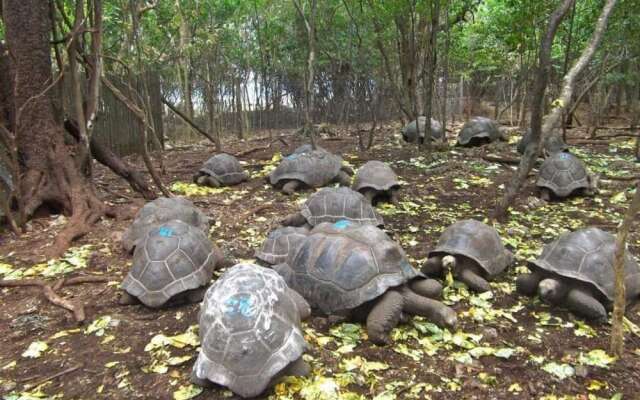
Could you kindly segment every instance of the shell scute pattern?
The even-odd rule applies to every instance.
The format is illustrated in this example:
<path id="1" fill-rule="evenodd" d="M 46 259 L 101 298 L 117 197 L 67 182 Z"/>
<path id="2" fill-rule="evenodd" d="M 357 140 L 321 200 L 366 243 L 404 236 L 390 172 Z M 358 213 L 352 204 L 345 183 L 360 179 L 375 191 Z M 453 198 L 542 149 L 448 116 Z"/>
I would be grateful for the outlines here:
<path id="1" fill-rule="evenodd" d="M 199 171 L 204 174 L 209 175 L 219 180 L 222 184 L 231 185 L 239 183 L 246 179 L 246 174 L 237 158 L 227 153 L 220 153 L 209 158 L 203 165 Z"/>
<path id="2" fill-rule="evenodd" d="M 545 160 L 541 167 L 536 184 L 539 187 L 545 187 L 551 190 L 558 196 L 563 197 L 567 196 L 577 189 L 589 187 L 589 180 L 586 168 L 580 159 L 569 153 L 561 152 L 552 155 Z"/>
<path id="3" fill-rule="evenodd" d="M 338 174 L 342 165 L 342 158 L 336 155 L 323 151 L 317 150 L 311 152 L 295 154 L 285 157 L 271 174 L 269 179 L 271 184 L 275 186 L 290 180 L 298 180 L 311 187 L 321 187 L 331 182 Z"/>
<path id="4" fill-rule="evenodd" d="M 486 138 L 492 141 L 498 140 L 501 136 L 501 134 L 497 122 L 489 118 L 477 116 L 479 117 L 474 117 L 465 123 L 458 136 L 458 143 L 465 145 L 472 141 L 475 138 L 479 139 Z"/>
<path id="5" fill-rule="evenodd" d="M 397 176 L 391 167 L 390 167 L 384 162 L 373 160 L 366 163 L 359 169 L 355 177 L 353 185 L 353 190 L 358 191 L 368 188 L 372 188 L 379 191 L 386 191 L 400 186 Z"/>
<path id="6" fill-rule="evenodd" d="M 270 232 L 260 248 L 256 252 L 257 258 L 270 264 L 278 264 L 285 261 L 290 253 L 295 252 L 306 237 L 308 233 L 308 229 L 304 227 L 281 227 Z"/>
<path id="7" fill-rule="evenodd" d="M 358 224 L 383 225 L 383 218 L 378 214 L 370 203 L 359 193 L 346 187 L 339 188 L 325 188 L 311 195 L 302 207 L 301 212 L 310 225 L 315 226 L 324 222 L 336 222 L 340 220 L 346 220 Z"/>

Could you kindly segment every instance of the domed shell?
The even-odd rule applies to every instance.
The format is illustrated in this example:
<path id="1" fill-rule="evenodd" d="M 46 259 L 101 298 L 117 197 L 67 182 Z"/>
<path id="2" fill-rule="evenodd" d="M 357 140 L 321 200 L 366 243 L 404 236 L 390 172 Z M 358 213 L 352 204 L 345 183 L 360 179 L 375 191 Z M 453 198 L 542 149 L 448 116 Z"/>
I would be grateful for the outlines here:
<path id="1" fill-rule="evenodd" d="M 592 285 L 609 300 L 613 302 L 615 282 L 613 263 L 615 251 L 615 236 L 597 228 L 592 227 L 560 235 L 556 240 L 544 246 L 542 253 L 538 259 L 529 261 L 530 269 L 538 268 L 564 277 L 578 280 Z M 640 295 L 640 267 L 628 250 L 625 253 L 625 282 L 627 299 L 633 299 Z"/>
<path id="2" fill-rule="evenodd" d="M 373 160 L 364 164 L 356 173 L 353 185 L 353 190 L 358 191 L 370 188 L 380 191 L 387 191 L 396 188 L 400 186 L 397 175 L 395 173 L 392 168 L 383 162 Z"/>
<path id="3" fill-rule="evenodd" d="M 415 119 L 400 130 L 401 131 L 403 138 L 406 142 L 415 142 L 417 134 L 416 123 Z M 435 119 L 431 118 L 431 135 L 433 139 L 441 140 L 445 140 L 445 133 L 441 123 Z M 419 124 L 420 134 L 420 138 L 425 138 L 426 121 L 426 117 L 421 116 L 418 118 Z"/>
<path id="4" fill-rule="evenodd" d="M 458 135 L 458 144 L 463 145 L 468 145 L 474 139 L 480 139 L 485 138 L 492 142 L 500 139 L 501 135 L 498 124 L 497 122 L 489 118 L 479 116 L 475 116 L 465 123 Z"/>
<path id="5" fill-rule="evenodd" d="M 323 151 L 316 150 L 311 152 L 299 154 L 292 154 L 284 158 L 275 170 L 270 174 L 270 183 L 275 186 L 286 181 L 293 180 L 297 180 L 302 182 L 311 187 L 321 187 L 331 182 L 338 174 L 342 164 L 342 160 L 339 156 Z"/>
<path id="6" fill-rule="evenodd" d="M 146 204 L 140 209 L 131 225 L 123 234 L 122 239 L 123 247 L 130 253 L 136 245 L 137 241 L 144 237 L 149 230 L 157 225 L 171 220 L 178 219 L 207 233 L 209 229 L 209 218 L 190 201 L 188 199 L 180 197 L 168 198 L 162 197 Z"/>
<path id="7" fill-rule="evenodd" d="M 435 249 L 429 253 L 429 257 L 439 255 L 449 254 L 452 255 L 460 255 L 471 259 L 484 269 L 488 276 L 495 276 L 504 270 L 512 261 L 512 256 L 505 248 L 500 237 L 494 228 L 479 221 L 470 219 L 457 222 L 447 227 L 440 237 L 437 245 Z"/>
<path id="8" fill-rule="evenodd" d="M 313 229 L 300 248 L 287 262 L 291 270 L 286 277 L 288 285 L 305 297 L 312 307 L 319 308 L 328 315 L 339 311 L 350 310 L 385 293 L 389 288 L 398 286 L 422 274 L 410 265 L 402 248 L 378 228 L 370 225 L 356 226 L 345 219 L 334 224 L 324 223 Z"/>
<path id="9" fill-rule="evenodd" d="M 207 290 L 202 306 L 199 319 L 201 346 L 201 350 L 194 366 L 195 375 L 200 379 L 205 379 L 226 387 L 242 397 L 255 397 L 264 391 L 273 377 L 290 363 L 303 355 L 306 345 L 300 326 L 300 313 L 294 301 L 289 296 L 285 282 L 275 271 L 252 264 L 238 264 L 230 269 Z"/>
<path id="10" fill-rule="evenodd" d="M 288 256 L 298 250 L 303 240 L 307 237 L 309 230 L 305 227 L 281 227 L 270 232 L 259 250 L 256 251 L 256 257 L 265 262 L 273 265 L 285 262 Z"/>
<path id="11" fill-rule="evenodd" d="M 549 189 L 555 193 L 558 197 L 566 197 L 577 189 L 589 187 L 589 180 L 586 168 L 580 159 L 569 153 L 561 152 L 552 155 L 545 160 L 540 169 L 536 183 L 537 187 L 544 187 Z"/>
<path id="12" fill-rule="evenodd" d="M 221 153 L 211 157 L 204 163 L 199 172 L 213 177 L 225 185 L 233 185 L 241 182 L 247 179 L 247 175 L 240 163 L 234 156 L 225 153 Z"/>
<path id="13" fill-rule="evenodd" d="M 373 206 L 366 200 L 362 194 L 346 187 L 340 187 L 338 188 L 325 188 L 311 195 L 304 204 L 301 209 L 301 213 L 310 225 L 315 226 L 323 222 L 335 222 L 339 220 L 347 220 L 353 223 L 358 224 L 383 225 L 383 219 L 375 210 Z"/>
<path id="14" fill-rule="evenodd" d="M 164 304 L 171 298 L 180 293 L 206 285 L 211 280 L 215 267 L 215 260 L 213 246 L 205 234 L 200 230 L 179 220 L 172 220 L 150 230 L 135 249 L 132 268 L 122 283 L 123 289 L 149 307 L 158 307 Z"/>

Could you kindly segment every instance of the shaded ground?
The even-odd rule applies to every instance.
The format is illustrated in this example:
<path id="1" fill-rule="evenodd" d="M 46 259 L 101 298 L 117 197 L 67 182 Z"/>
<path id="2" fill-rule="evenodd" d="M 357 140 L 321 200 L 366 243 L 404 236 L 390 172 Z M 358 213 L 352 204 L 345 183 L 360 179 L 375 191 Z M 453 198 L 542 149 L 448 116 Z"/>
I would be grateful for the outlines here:
<path id="1" fill-rule="evenodd" d="M 596 198 L 574 198 L 562 203 L 538 205 L 531 187 L 519 200 L 508 224 L 497 226 L 507 243 L 517 248 L 518 266 L 494 282 L 495 299 L 471 294 L 457 284 L 446 292 L 447 301 L 458 311 L 461 324 L 459 332 L 443 332 L 419 318 L 393 332 L 394 344 L 383 348 L 370 345 L 360 325 L 336 323 L 314 316 L 305 329 L 310 346 L 309 359 L 315 370 L 309 379 L 291 379 L 267 393 L 266 397 L 320 399 L 483 398 L 610 398 L 617 393 L 635 399 L 640 388 L 640 332 L 627 334 L 627 352 L 620 362 L 611 363 L 596 349 L 608 349 L 609 326 L 590 326 L 561 310 L 553 310 L 535 300 L 514 294 L 514 274 L 549 241 L 564 230 L 594 225 L 613 232 L 631 198 L 623 193 L 632 182 L 606 179 L 601 192 Z M 9 278 L 53 276 L 95 274 L 112 277 L 110 284 L 87 284 L 63 288 L 59 293 L 85 303 L 88 323 L 78 328 L 69 313 L 48 303 L 37 288 L 0 289 L 0 392 L 8 399 L 19 399 L 19 392 L 29 392 L 21 398 L 153 398 L 170 399 L 193 390 L 187 379 L 194 360 L 198 305 L 159 310 L 117 305 L 118 285 L 130 267 L 130 257 L 121 250 L 119 236 L 132 220 L 104 220 L 76 246 L 91 245 L 62 262 L 32 267 L 44 261 L 38 250 L 51 242 L 63 219 L 52 217 L 31 221 L 28 234 L 17 240 L 5 232 L 0 242 L 0 273 Z M 379 135 L 387 142 L 360 156 L 355 149 L 356 138 L 338 135 L 337 140 L 324 140 L 321 146 L 339 152 L 355 167 L 373 158 L 390 162 L 404 181 L 402 203 L 397 207 L 381 207 L 387 231 L 399 240 L 417 266 L 437 240 L 440 231 L 460 218 L 485 218 L 509 176 L 506 165 L 484 161 L 487 154 L 515 157 L 513 144 L 504 143 L 469 149 L 458 148 L 435 154 L 431 160 L 418 156 L 417 150 L 391 137 L 396 130 L 386 126 Z M 273 148 L 251 153 L 243 158 L 255 178 L 237 187 L 189 197 L 215 221 L 210 238 L 237 260 L 250 258 L 270 229 L 309 195 L 309 191 L 290 198 L 272 190 L 261 178 L 273 165 L 273 152 L 292 150 L 298 142 L 288 136 L 289 148 L 274 143 Z M 631 140 L 621 139 L 607 145 L 578 146 L 576 152 L 597 172 L 621 176 L 640 173 L 640 166 L 633 163 Z M 178 183 L 173 190 L 191 193 L 193 187 L 179 182 L 189 182 L 192 173 L 214 151 L 208 147 L 175 148 L 165 153 L 166 182 Z M 108 171 L 98 168 L 97 180 L 100 193 L 124 215 L 132 216 L 144 202 Z M 233 398 L 232 393 L 222 390 L 206 390 L 197 398 L 208 399 Z M 231 153 L 270 143 L 266 139 L 231 145 Z M 636 223 L 629 243 L 634 254 L 640 254 L 640 232 Z M 640 306 L 636 305 L 626 313 L 632 324 L 640 325 Z M 44 342 L 46 346 L 35 359 L 22 355 L 28 348 L 34 350 Z"/>

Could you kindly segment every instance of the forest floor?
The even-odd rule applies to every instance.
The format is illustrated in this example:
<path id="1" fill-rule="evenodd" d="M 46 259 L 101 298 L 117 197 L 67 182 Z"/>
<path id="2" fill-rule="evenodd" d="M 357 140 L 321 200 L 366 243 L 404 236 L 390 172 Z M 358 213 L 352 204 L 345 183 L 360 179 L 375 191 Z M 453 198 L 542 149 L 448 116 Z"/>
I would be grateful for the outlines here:
<path id="1" fill-rule="evenodd" d="M 534 198 L 533 177 L 506 224 L 496 225 L 505 241 L 516 249 L 517 265 L 493 282 L 494 296 L 470 294 L 462 285 L 448 287 L 445 298 L 458 312 L 460 324 L 458 332 L 443 331 L 419 317 L 393 331 L 393 344 L 379 348 L 369 342 L 361 325 L 346 322 L 333 324 L 324 317 L 312 317 L 304 326 L 313 373 L 309 378 L 291 378 L 265 393 L 265 398 L 339 399 L 532 399 L 561 399 L 638 398 L 640 380 L 640 304 L 631 307 L 626 314 L 629 320 L 625 356 L 614 362 L 607 354 L 610 326 L 589 324 L 562 310 L 549 308 L 538 300 L 519 296 L 514 290 L 515 273 L 526 270 L 526 260 L 538 255 L 543 244 L 567 229 L 596 226 L 613 233 L 631 199 L 631 180 L 604 179 L 600 193 L 594 198 L 579 197 L 543 205 Z M 78 327 L 70 313 L 49 303 L 37 287 L 7 288 L 0 290 L 0 393 L 5 400 L 53 398 L 57 399 L 130 398 L 167 399 L 223 399 L 235 397 L 225 389 L 203 391 L 189 384 L 188 376 L 196 356 L 198 304 L 155 310 L 140 306 L 118 306 L 119 284 L 131 266 L 131 257 L 122 250 L 119 237 L 144 201 L 121 180 L 101 167 L 97 167 L 96 182 L 100 195 L 120 212 L 122 218 L 102 220 L 60 260 L 45 260 L 41 250 L 51 242 L 65 220 L 62 216 L 42 217 L 29 223 L 27 234 L 17 239 L 5 231 L 0 240 L 0 274 L 5 279 L 38 278 L 54 281 L 63 276 L 101 275 L 109 278 L 109 283 L 88 283 L 59 289 L 62 296 L 84 302 L 88 322 Z M 338 136 L 324 139 L 319 144 L 342 155 L 354 168 L 373 158 L 390 162 L 404 183 L 400 205 L 378 207 L 386 222 L 385 229 L 402 244 L 415 266 L 419 266 L 446 226 L 462 218 L 486 219 L 514 167 L 485 160 L 488 154 L 515 158 L 516 131 L 509 142 L 474 148 L 452 148 L 428 158 L 419 154 L 417 149 L 400 141 L 396 124 L 378 130 L 376 146 L 369 152 L 357 153 L 356 139 L 337 127 Z M 289 198 L 271 188 L 262 178 L 277 164 L 278 154 L 290 151 L 302 141 L 289 133 L 287 147 L 279 143 L 241 158 L 254 179 L 232 188 L 202 190 L 189 184 L 193 173 L 213 152 L 212 146 L 177 146 L 165 153 L 165 180 L 176 194 L 187 194 L 214 222 L 210 237 L 236 260 L 250 259 L 268 232 L 311 193 L 306 191 Z M 619 138 L 601 145 L 576 145 L 575 149 L 593 171 L 616 177 L 640 174 L 640 164 L 634 163 L 632 139 Z M 233 153 L 270 143 L 268 137 L 244 142 L 231 141 L 226 150 Z M 636 224 L 629 239 L 632 252 L 640 256 L 640 227 Z M 586 133 L 578 129 L 570 131 L 570 144 Z"/>

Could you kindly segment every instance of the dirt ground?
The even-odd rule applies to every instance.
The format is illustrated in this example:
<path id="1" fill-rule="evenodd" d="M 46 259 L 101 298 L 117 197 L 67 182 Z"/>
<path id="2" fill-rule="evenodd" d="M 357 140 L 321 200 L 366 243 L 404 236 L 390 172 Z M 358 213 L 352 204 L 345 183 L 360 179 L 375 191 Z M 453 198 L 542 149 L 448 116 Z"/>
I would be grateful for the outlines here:
<path id="1" fill-rule="evenodd" d="M 471 294 L 460 284 L 447 288 L 445 299 L 460 315 L 458 332 L 441 331 L 419 317 L 393 331 L 394 344 L 380 348 L 369 343 L 361 325 L 315 316 L 304 325 L 313 375 L 304 379 L 290 379 L 266 392 L 263 398 L 358 399 L 430 398 L 435 399 L 583 399 L 612 398 L 637 399 L 640 388 L 640 330 L 640 305 L 628 308 L 629 329 L 625 355 L 614 363 L 600 350 L 608 350 L 610 326 L 589 324 L 560 309 L 553 309 L 532 298 L 520 297 L 514 290 L 515 273 L 523 271 L 527 260 L 538 255 L 542 245 L 564 231 L 593 225 L 614 233 L 630 200 L 631 181 L 618 178 L 640 173 L 640 164 L 634 163 L 631 138 L 618 138 L 599 145 L 579 144 L 574 147 L 590 168 L 603 176 L 600 193 L 592 198 L 578 197 L 542 205 L 534 197 L 533 178 L 513 209 L 508 223 L 496 225 L 506 243 L 516 249 L 517 265 L 495 280 L 493 298 Z M 103 220 L 74 246 L 89 246 L 46 270 L 41 249 L 50 244 L 65 219 L 53 216 L 30 221 L 27 234 L 17 239 L 5 231 L 0 238 L 0 275 L 52 279 L 64 276 L 100 275 L 109 277 L 109 282 L 62 287 L 60 295 L 84 302 L 88 322 L 78 327 L 70 313 L 48 302 L 37 287 L 0 288 L 0 393 L 6 399 L 62 398 L 67 399 L 193 398 L 199 391 L 187 379 L 195 358 L 198 304 L 154 310 L 141 306 L 118 306 L 119 285 L 131 265 L 131 257 L 121 249 L 120 236 L 144 201 L 121 180 L 98 165 L 95 179 L 101 196 L 118 210 L 121 218 Z M 486 219 L 514 166 L 485 160 L 487 155 L 515 158 L 515 131 L 510 142 L 471 148 L 454 147 L 427 157 L 398 139 L 396 126 L 384 126 L 377 134 L 377 145 L 369 152 L 358 154 L 356 138 L 335 127 L 336 136 L 323 138 L 321 145 L 342 155 L 354 168 L 373 158 L 391 163 L 403 182 L 401 205 L 380 207 L 387 231 L 403 245 L 415 266 L 419 266 L 446 226 L 463 218 Z M 310 194 L 309 190 L 289 198 L 269 187 L 262 177 L 274 165 L 273 154 L 290 151 L 302 141 L 286 131 L 288 147 L 279 143 L 241 158 L 254 178 L 236 187 L 195 196 L 190 185 L 173 185 L 174 191 L 191 193 L 190 199 L 214 220 L 210 238 L 235 260 L 249 260 L 268 232 Z M 212 146 L 178 146 L 164 153 L 165 183 L 190 182 L 191 175 L 213 152 Z M 267 137 L 244 142 L 232 141 L 226 150 L 233 153 L 270 143 Z M 224 388 L 203 390 L 198 399 L 235 398 Z M 640 228 L 636 222 L 630 237 L 630 251 L 640 256 Z M 584 135 L 582 129 L 570 131 L 570 143 Z"/>

